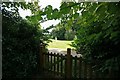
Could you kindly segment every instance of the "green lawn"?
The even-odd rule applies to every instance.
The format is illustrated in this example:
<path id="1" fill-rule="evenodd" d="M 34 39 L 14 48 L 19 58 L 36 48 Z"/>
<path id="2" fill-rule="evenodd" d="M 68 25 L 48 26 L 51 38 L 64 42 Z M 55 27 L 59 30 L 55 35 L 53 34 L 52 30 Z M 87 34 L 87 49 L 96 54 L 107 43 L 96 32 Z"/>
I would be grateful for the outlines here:
<path id="1" fill-rule="evenodd" d="M 58 48 L 63 49 L 72 48 L 74 48 L 69 45 L 69 43 L 70 45 L 72 41 L 60 40 L 52 40 L 52 42 L 50 42 L 48 48 Z"/>

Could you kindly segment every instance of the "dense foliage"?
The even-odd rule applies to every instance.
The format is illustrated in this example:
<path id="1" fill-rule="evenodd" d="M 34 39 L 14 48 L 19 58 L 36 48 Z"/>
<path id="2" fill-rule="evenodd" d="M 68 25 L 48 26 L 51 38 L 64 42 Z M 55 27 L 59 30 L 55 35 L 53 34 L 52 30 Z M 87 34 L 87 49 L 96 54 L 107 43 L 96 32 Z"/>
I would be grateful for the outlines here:
<path id="1" fill-rule="evenodd" d="M 83 54 L 86 59 L 92 63 L 93 63 L 93 68 L 98 71 L 102 71 L 105 72 L 109 70 L 112 70 L 114 75 L 116 73 L 120 70 L 120 61 L 119 63 L 120 57 L 120 53 L 119 55 L 120 49 L 120 25 L 119 20 L 120 22 L 120 17 L 119 13 L 120 13 L 119 7 L 120 7 L 119 3 L 91 3 L 93 4 L 89 3 L 88 4 L 84 4 L 83 9 L 84 7 L 84 11 L 82 11 L 82 16 L 77 23 L 78 24 L 80 24 L 79 30 L 77 30 L 77 39 L 75 41 L 74 47 L 75 45 L 76 47 L 81 54 Z"/>
<path id="2" fill-rule="evenodd" d="M 58 26 L 63 26 L 63 28 L 58 27 L 60 28 L 58 30 L 54 30 L 53 33 L 54 33 L 57 31 L 59 35 L 62 35 L 63 37 L 63 33 L 61 33 L 64 29 L 68 30 L 72 29 L 71 30 L 75 32 L 76 36 L 76 37 L 74 40 L 73 46 L 82 54 L 87 62 L 88 62 L 92 63 L 94 71 L 109 72 L 107 71 L 112 70 L 112 73 L 116 75 L 115 73 L 120 71 L 120 53 L 119 55 L 120 49 L 120 22 L 119 24 L 120 18 L 120 14 L 119 16 L 120 11 L 119 6 L 120 8 L 120 2 L 112 3 L 106 2 L 98 3 L 100 2 L 92 3 L 80 3 L 68 2 L 70 3 L 65 2 L 61 3 L 60 9 L 53 9 L 51 5 L 49 5 L 45 8 L 43 10 L 39 10 L 38 4 L 37 2 L 32 4 L 30 3 L 26 4 L 21 3 L 23 8 L 32 10 L 33 15 L 26 18 L 32 23 L 37 24 L 40 22 L 38 21 L 43 22 L 47 20 L 57 19 L 61 20 L 60 25 Z M 73 33 L 67 33 L 67 35 L 64 35 L 64 38 L 71 34 Z M 15 6 L 20 6 L 17 4 L 15 4 Z M 11 36 L 10 34 L 8 37 L 8 41 L 9 40 L 9 36 Z M 58 34 L 53 34 L 56 36 Z M 66 34 L 66 30 L 64 33 Z M 33 7 L 31 6 L 36 5 Z M 41 37 L 44 38 L 46 37 Z"/>
<path id="3" fill-rule="evenodd" d="M 110 3 L 106 2 L 102 3 L 74 3 L 72 2 L 66 3 L 65 2 L 61 4 L 60 9 L 57 14 L 58 17 L 57 18 L 61 20 L 61 24 L 64 24 L 64 27 L 76 27 L 74 28 L 76 31 L 76 37 L 74 41 L 73 45 L 84 57 L 87 61 L 93 64 L 93 69 L 96 71 L 107 72 L 110 70 L 113 72 L 111 73 L 115 75 L 113 76 L 117 76 L 115 73 L 119 72 L 120 68 L 120 61 L 119 63 L 120 57 L 120 53 L 119 55 L 120 49 L 120 23 L 119 25 L 120 18 L 120 14 L 119 16 L 120 11 L 119 9 L 120 5 L 119 2 L 115 3 Z M 47 18 L 49 19 L 54 19 L 54 15 L 52 15 Z M 49 11 L 52 13 L 51 8 Z M 49 7 L 50 9 L 49 5 L 47 8 Z"/>
<path id="4" fill-rule="evenodd" d="M 51 31 L 51 35 L 53 39 L 57 38 L 59 40 L 73 40 L 75 36 L 75 31 L 74 31 L 71 29 L 65 29 L 67 28 L 62 25 L 58 24 L 59 25 L 54 26 L 53 30 Z"/>
<path id="5" fill-rule="evenodd" d="M 51 33 L 51 35 L 53 39 L 57 38 L 59 40 L 65 40 L 65 35 L 64 37 L 65 33 L 65 30 L 66 32 L 65 28 L 61 28 L 57 27 L 58 28 L 54 28 Z"/>
<path id="6" fill-rule="evenodd" d="M 2 40 L 2 64 L 3 62 L 2 66 L 3 74 L 2 73 L 3 78 L 30 78 L 37 70 L 39 66 L 38 65 L 39 62 L 37 62 L 39 58 L 39 44 L 48 39 L 43 32 L 43 31 L 39 25 L 34 23 L 34 24 L 27 20 L 21 18 L 18 13 L 13 10 L 9 11 L 6 9 L 6 5 L 5 8 L 3 5 L 2 12 L 2 30 L 3 28 L 2 33 L 3 31 Z"/>

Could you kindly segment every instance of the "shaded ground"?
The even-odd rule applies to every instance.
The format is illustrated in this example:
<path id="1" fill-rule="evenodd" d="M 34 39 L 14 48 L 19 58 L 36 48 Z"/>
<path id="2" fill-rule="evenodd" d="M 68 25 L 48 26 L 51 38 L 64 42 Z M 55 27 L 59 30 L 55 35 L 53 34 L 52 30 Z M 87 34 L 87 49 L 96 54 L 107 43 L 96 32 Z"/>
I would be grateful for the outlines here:
<path id="1" fill-rule="evenodd" d="M 49 80 L 60 79 L 62 79 L 62 77 L 56 75 L 52 72 L 44 71 L 44 73 L 38 73 L 32 76 L 32 80 L 47 80 L 45 79 Z"/>

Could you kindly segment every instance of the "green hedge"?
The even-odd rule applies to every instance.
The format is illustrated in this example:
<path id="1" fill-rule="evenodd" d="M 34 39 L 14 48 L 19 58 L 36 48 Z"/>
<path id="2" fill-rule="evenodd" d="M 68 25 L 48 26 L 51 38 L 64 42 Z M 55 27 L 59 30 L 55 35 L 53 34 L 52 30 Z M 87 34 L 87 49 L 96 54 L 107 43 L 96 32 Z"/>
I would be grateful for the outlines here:
<path id="1" fill-rule="evenodd" d="M 4 9 L 2 11 L 2 24 L 3 28 L 2 43 L 2 61 L 3 78 L 21 78 L 30 77 L 33 73 L 37 71 L 37 57 L 39 50 L 40 39 L 43 38 L 42 30 L 36 25 L 36 26 L 32 24 L 28 21 L 27 20 L 23 20 L 20 16 L 12 12 L 8 11 Z"/>

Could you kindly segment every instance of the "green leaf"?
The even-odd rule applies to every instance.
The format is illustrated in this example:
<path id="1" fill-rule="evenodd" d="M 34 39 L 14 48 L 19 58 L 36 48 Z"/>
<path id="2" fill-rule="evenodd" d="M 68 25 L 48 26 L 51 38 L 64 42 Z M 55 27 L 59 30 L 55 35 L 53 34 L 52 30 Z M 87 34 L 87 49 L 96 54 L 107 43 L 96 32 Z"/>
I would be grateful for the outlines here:
<path id="1" fill-rule="evenodd" d="M 82 11 L 82 17 L 85 18 L 88 16 L 88 11 Z"/>
<path id="2" fill-rule="evenodd" d="M 75 19 L 79 17 L 79 13 L 75 13 L 73 16 L 74 18 Z"/>
<path id="3" fill-rule="evenodd" d="M 62 3 L 62 5 L 60 7 L 60 9 L 62 9 L 66 7 L 67 5 L 67 3 L 66 2 Z"/>
<path id="4" fill-rule="evenodd" d="M 116 3 L 111 3 L 113 4 L 108 4 L 107 8 L 108 6 L 107 12 L 108 10 L 108 13 L 112 14 L 117 12 L 117 10 L 116 6 L 117 8 Z"/>
<path id="5" fill-rule="evenodd" d="M 111 39 L 117 38 L 118 36 L 119 34 L 120 36 L 120 31 L 115 31 L 117 32 L 112 32 L 110 38 Z"/>
<path id="6" fill-rule="evenodd" d="M 105 4 L 107 3 L 102 3 L 100 4 L 99 4 L 94 13 L 94 15 L 99 16 L 99 15 L 103 15 L 105 12 L 106 8 Z"/>
<path id="7" fill-rule="evenodd" d="M 54 9 L 53 12 L 52 17 L 55 19 L 62 17 L 60 16 L 59 15 L 58 9 Z"/>
<path id="8" fill-rule="evenodd" d="M 70 12 L 70 8 L 68 7 L 69 8 L 65 8 L 59 11 L 63 14 L 68 14 Z"/>
<path id="9" fill-rule="evenodd" d="M 63 14 L 68 14 L 69 13 L 71 8 L 67 6 L 69 5 L 67 3 L 63 3 L 60 7 L 60 12 Z"/>
<path id="10" fill-rule="evenodd" d="M 45 7 L 45 11 L 47 15 L 48 14 L 52 13 L 52 6 L 51 5 L 47 5 L 49 6 Z"/>

